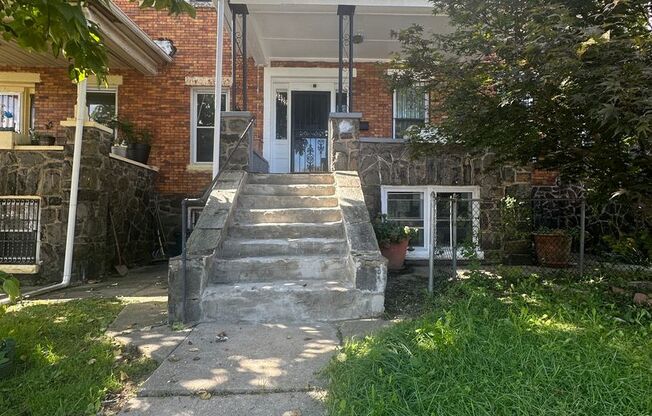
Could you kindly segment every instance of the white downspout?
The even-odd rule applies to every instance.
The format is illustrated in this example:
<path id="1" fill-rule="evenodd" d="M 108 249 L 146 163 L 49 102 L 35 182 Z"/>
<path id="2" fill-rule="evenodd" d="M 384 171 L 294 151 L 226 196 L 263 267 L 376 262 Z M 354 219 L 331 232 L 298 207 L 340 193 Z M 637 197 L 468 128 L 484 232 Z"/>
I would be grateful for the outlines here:
<path id="1" fill-rule="evenodd" d="M 63 277 L 60 283 L 48 286 L 22 294 L 23 297 L 35 296 L 44 293 L 68 287 L 71 281 L 75 230 L 80 171 L 82 144 L 83 132 L 86 113 L 86 98 L 87 78 L 77 83 L 77 91 L 76 120 L 74 142 L 71 185 L 66 238 L 66 242 Z M 6 299 L 0 302 L 0 304 L 4 304 L 9 301 Z"/>
<path id="2" fill-rule="evenodd" d="M 215 178 L 219 172 L 220 168 L 220 154 L 221 132 L 221 116 L 222 74 L 223 51 L 224 35 L 224 4 L 226 0 L 213 0 L 216 9 L 217 17 L 216 55 L 215 62 L 215 102 L 214 106 L 215 110 L 214 121 L 214 138 L 213 161 L 213 178 Z"/>

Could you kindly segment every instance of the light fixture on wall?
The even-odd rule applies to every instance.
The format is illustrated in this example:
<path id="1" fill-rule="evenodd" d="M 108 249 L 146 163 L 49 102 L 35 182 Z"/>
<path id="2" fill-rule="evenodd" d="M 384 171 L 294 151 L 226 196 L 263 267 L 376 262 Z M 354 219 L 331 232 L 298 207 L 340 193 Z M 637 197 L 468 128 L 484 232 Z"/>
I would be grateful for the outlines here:
<path id="1" fill-rule="evenodd" d="M 364 39 L 364 34 L 360 32 L 359 32 L 354 35 L 353 34 L 352 40 L 353 44 L 359 44 L 363 43 Z"/>

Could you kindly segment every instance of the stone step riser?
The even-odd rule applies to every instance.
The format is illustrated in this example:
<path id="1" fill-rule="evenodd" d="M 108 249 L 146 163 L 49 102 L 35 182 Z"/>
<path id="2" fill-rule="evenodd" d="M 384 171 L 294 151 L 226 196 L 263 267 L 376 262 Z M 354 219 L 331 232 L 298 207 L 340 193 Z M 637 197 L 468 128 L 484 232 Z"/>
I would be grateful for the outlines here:
<path id="1" fill-rule="evenodd" d="M 356 290 L 340 291 L 317 290 L 313 291 L 285 291 L 281 288 L 271 288 L 267 290 L 251 289 L 246 284 L 235 290 L 225 285 L 212 287 L 212 293 L 202 299 L 202 309 L 205 321 L 218 321 L 228 323 L 250 322 L 265 323 L 296 323 L 345 320 L 378 316 L 382 313 L 384 298 L 382 294 L 364 293 Z"/>
<path id="2" fill-rule="evenodd" d="M 313 223 L 336 222 L 341 220 L 341 213 L 338 208 L 326 209 L 311 209 L 278 210 L 255 210 L 237 209 L 235 217 L 235 222 L 239 224 L 281 223 Z"/>
<path id="3" fill-rule="evenodd" d="M 273 185 L 247 184 L 244 188 L 244 195 L 262 195 L 285 196 L 333 196 L 335 193 L 335 189 L 333 185 Z"/>
<path id="4" fill-rule="evenodd" d="M 228 234 L 231 238 L 248 239 L 286 239 L 309 238 L 326 238 L 335 239 L 344 237 L 342 223 L 334 223 L 332 224 L 268 224 L 256 226 L 246 225 L 235 225 L 229 228 Z"/>
<path id="5" fill-rule="evenodd" d="M 249 209 L 272 209 L 295 208 L 329 208 L 338 206 L 338 200 L 334 197 L 295 196 L 241 195 L 238 200 L 239 207 Z"/>
<path id="6" fill-rule="evenodd" d="M 313 240 L 304 240 L 298 239 L 273 242 L 267 242 L 263 240 L 227 240 L 222 251 L 222 258 L 228 258 L 230 259 L 242 257 L 265 256 L 313 256 L 320 255 L 324 256 L 341 255 L 347 255 L 347 248 L 345 240 L 333 241 L 317 239 Z"/>
<path id="7" fill-rule="evenodd" d="M 211 283 L 222 283 L 271 282 L 302 279 L 307 280 L 313 280 L 324 279 L 338 281 L 343 281 L 351 273 L 344 258 L 305 257 L 289 258 L 274 258 L 255 257 L 251 258 L 243 258 L 232 260 L 221 259 L 216 262 L 210 279 Z"/>
<path id="8" fill-rule="evenodd" d="M 248 176 L 248 183 L 253 184 L 274 184 L 278 185 L 301 184 L 334 184 L 334 177 L 330 174 L 254 174 Z"/>

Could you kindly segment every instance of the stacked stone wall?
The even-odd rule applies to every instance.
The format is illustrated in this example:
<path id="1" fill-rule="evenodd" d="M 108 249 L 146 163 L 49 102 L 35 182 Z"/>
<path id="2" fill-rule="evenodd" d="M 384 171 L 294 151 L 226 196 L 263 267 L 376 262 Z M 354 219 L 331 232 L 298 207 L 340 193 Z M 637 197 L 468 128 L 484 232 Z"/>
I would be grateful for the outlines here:
<path id="1" fill-rule="evenodd" d="M 150 169 L 113 158 L 109 156 L 112 134 L 102 129 L 87 127 L 84 131 L 81 163 L 73 262 L 73 279 L 78 280 L 102 277 L 110 272 L 117 259 L 109 212 L 113 215 L 123 258 L 131 266 L 148 262 L 154 245 L 154 233 L 150 204 L 153 196 L 156 173 Z M 73 146 L 73 130 L 68 128 L 66 145 L 57 150 L 27 150 L 17 149 L 0 151 L 0 195 L 35 195 L 41 197 L 41 213 L 40 224 L 41 238 L 40 255 L 41 265 L 39 274 L 34 280 L 38 282 L 53 282 L 62 279 L 72 170 Z"/>

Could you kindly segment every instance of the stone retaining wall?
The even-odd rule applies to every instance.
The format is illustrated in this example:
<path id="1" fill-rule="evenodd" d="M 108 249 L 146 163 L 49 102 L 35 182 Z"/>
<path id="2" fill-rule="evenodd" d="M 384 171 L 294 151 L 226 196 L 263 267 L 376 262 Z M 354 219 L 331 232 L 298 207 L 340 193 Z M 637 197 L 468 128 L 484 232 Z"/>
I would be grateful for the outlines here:
<path id="1" fill-rule="evenodd" d="M 117 256 L 109 216 L 109 209 L 113 215 L 121 251 L 127 263 L 133 265 L 148 263 L 154 244 L 153 223 L 149 208 L 156 174 L 154 170 L 112 158 L 110 154 L 110 147 L 113 137 L 112 132 L 98 127 L 89 126 L 84 128 L 73 263 L 73 280 L 97 278 L 111 272 Z M 40 274 L 33 279 L 37 282 L 54 282 L 62 279 L 72 167 L 74 132 L 73 128 L 68 128 L 67 144 L 59 150 L 28 150 L 16 149 L 0 151 L 0 195 L 36 195 L 42 197 L 41 226 Z"/>
<path id="2" fill-rule="evenodd" d="M 360 138 L 359 122 L 361 114 L 333 113 L 330 118 L 329 127 L 329 139 L 332 147 L 331 164 L 332 171 L 358 171 L 367 207 L 373 220 L 381 211 L 381 187 L 385 185 L 406 186 L 425 186 L 429 185 L 450 186 L 477 186 L 480 191 L 480 199 L 494 201 L 483 205 L 481 223 L 483 239 L 481 243 L 488 255 L 498 255 L 502 244 L 498 229 L 494 231 L 494 222 L 488 219 L 499 217 L 500 211 L 499 200 L 507 195 L 522 198 L 530 198 L 532 193 L 531 172 L 527 169 L 518 169 L 508 166 L 495 167 L 495 154 L 472 155 L 454 147 L 442 146 L 440 153 L 417 159 L 412 158 L 408 148 L 403 140 L 386 139 L 370 139 Z"/>

